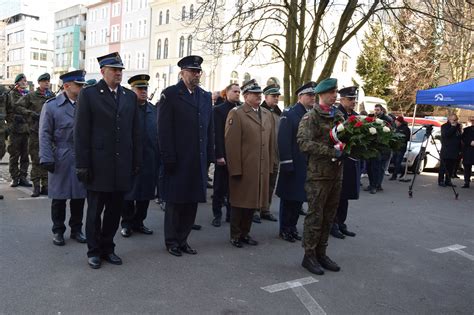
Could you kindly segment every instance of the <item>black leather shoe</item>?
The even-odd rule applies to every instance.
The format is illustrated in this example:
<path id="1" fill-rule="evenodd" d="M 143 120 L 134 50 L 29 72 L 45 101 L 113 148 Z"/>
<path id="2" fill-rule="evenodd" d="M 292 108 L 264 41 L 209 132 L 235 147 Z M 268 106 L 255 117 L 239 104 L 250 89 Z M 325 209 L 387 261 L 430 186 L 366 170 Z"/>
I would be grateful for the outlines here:
<path id="1" fill-rule="evenodd" d="M 238 248 L 242 248 L 243 246 L 240 240 L 238 239 L 230 239 L 230 243 L 234 246 Z"/>
<path id="2" fill-rule="evenodd" d="M 143 225 L 139 227 L 134 229 L 133 230 L 143 234 L 149 235 L 153 234 L 153 231 L 145 226 Z"/>
<path id="3" fill-rule="evenodd" d="M 302 239 L 302 238 L 299 234 L 298 232 L 292 232 L 292 235 L 295 240 L 301 241 Z"/>
<path id="4" fill-rule="evenodd" d="M 220 227 L 221 225 L 221 218 L 219 217 L 217 217 L 213 219 L 211 223 L 214 227 Z"/>
<path id="5" fill-rule="evenodd" d="M 182 253 L 178 246 L 172 246 L 174 247 L 170 247 L 167 249 L 169 253 L 173 255 L 178 257 L 182 256 Z"/>
<path id="6" fill-rule="evenodd" d="M 249 245 L 255 246 L 258 245 L 258 242 L 251 237 L 252 236 L 247 235 L 246 237 L 240 238 L 240 241 Z"/>
<path id="7" fill-rule="evenodd" d="M 298 212 L 299 215 L 306 216 L 307 214 L 303 209 L 302 207 Z"/>
<path id="8" fill-rule="evenodd" d="M 33 189 L 33 194 L 32 192 L 31 197 L 35 198 L 40 196 L 40 187 L 38 186 L 34 186 Z"/>
<path id="9" fill-rule="evenodd" d="M 20 186 L 27 187 L 32 187 L 32 184 L 25 178 L 20 178 L 18 182 L 19 187 Z"/>
<path id="10" fill-rule="evenodd" d="M 79 231 L 80 232 L 77 232 L 71 233 L 70 237 L 71 239 L 75 239 L 77 242 L 82 243 L 86 243 L 86 238 L 83 233 Z"/>
<path id="11" fill-rule="evenodd" d="M 202 226 L 197 224 L 193 224 L 192 227 L 193 230 L 201 230 Z"/>
<path id="12" fill-rule="evenodd" d="M 99 269 L 101 266 L 101 261 L 100 257 L 96 256 L 93 256 L 88 258 L 88 263 L 91 268 L 95 269 Z"/>
<path id="13" fill-rule="evenodd" d="M 465 183 L 462 187 L 461 185 L 461 188 L 469 188 L 470 186 L 470 184 L 469 183 Z"/>
<path id="14" fill-rule="evenodd" d="M 48 195 L 48 188 L 43 186 L 44 187 L 41 187 L 40 191 L 40 195 Z"/>
<path id="15" fill-rule="evenodd" d="M 347 230 L 347 227 L 340 227 L 339 229 L 341 233 L 347 236 L 351 237 L 355 237 L 356 235 L 356 233 L 352 232 Z"/>
<path id="16" fill-rule="evenodd" d="M 333 261 L 327 256 L 325 254 L 324 256 L 318 257 L 317 260 L 321 266 L 325 269 L 336 272 L 340 271 L 340 267 Z"/>
<path id="17" fill-rule="evenodd" d="M 111 254 L 104 254 L 102 257 L 103 259 L 112 264 L 117 265 L 121 265 L 123 260 L 114 253 L 109 253 Z"/>
<path id="18" fill-rule="evenodd" d="M 445 183 L 441 182 L 437 184 L 441 187 L 447 187 L 447 185 Z"/>
<path id="19" fill-rule="evenodd" d="M 307 255 L 305 255 L 303 260 L 302 262 L 302 266 L 309 271 L 314 274 L 319 275 L 323 275 L 324 273 L 324 271 L 321 266 L 315 258 Z"/>
<path id="20" fill-rule="evenodd" d="M 121 233 L 122 236 L 128 238 L 126 237 L 130 237 L 132 234 L 132 232 L 130 228 L 122 228 L 120 233 Z"/>
<path id="21" fill-rule="evenodd" d="M 333 224 L 331 228 L 330 233 L 333 237 L 340 239 L 344 239 L 345 237 L 345 235 L 341 233 L 338 226 L 334 224 Z"/>
<path id="22" fill-rule="evenodd" d="M 53 237 L 53 244 L 59 246 L 64 246 L 65 244 L 65 242 L 63 234 L 59 233 L 55 233 Z"/>
<path id="23" fill-rule="evenodd" d="M 3 200 L 4 198 L 4 196 L 2 195 L 0 195 L 0 200 Z"/>
<path id="24" fill-rule="evenodd" d="M 380 186 L 376 188 L 377 193 L 378 192 L 380 191 L 384 191 L 384 190 L 382 186 Z"/>
<path id="25" fill-rule="evenodd" d="M 277 218 L 270 213 L 264 213 L 266 214 L 261 214 L 260 218 L 266 220 L 276 222 L 278 221 Z"/>
<path id="26" fill-rule="evenodd" d="M 188 254 L 195 255 L 197 254 L 197 250 L 194 249 L 189 246 L 189 244 L 186 244 L 180 248 L 181 252 L 187 253 Z"/>
<path id="27" fill-rule="evenodd" d="M 10 187 L 15 187 L 19 186 L 19 180 L 15 179 L 13 179 L 10 184 Z"/>
<path id="28" fill-rule="evenodd" d="M 284 232 L 280 232 L 279 234 L 280 238 L 284 240 L 289 242 L 294 243 L 295 241 L 294 236 L 293 238 L 292 234 Z"/>
<path id="29" fill-rule="evenodd" d="M 456 187 L 456 185 L 451 182 L 446 182 L 445 185 L 448 186 Z"/>
<path id="30" fill-rule="evenodd" d="M 252 221 L 255 223 L 260 224 L 261 224 L 261 219 L 259 214 L 254 214 Z"/>
<path id="31" fill-rule="evenodd" d="M 392 176 L 388 179 L 391 181 L 397 180 L 397 177 L 396 176 Z"/>

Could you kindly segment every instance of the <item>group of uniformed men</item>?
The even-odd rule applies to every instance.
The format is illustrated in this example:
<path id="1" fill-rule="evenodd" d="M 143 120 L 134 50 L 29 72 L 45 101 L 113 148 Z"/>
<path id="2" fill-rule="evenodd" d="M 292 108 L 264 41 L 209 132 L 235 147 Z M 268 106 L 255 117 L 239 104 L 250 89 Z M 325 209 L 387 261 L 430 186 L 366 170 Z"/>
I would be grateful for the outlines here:
<path id="1" fill-rule="evenodd" d="M 113 240 L 122 218 L 121 236 L 129 237 L 133 231 L 148 234 L 154 233 L 144 225 L 150 200 L 155 199 L 158 190 L 161 199 L 166 202 L 164 229 L 166 248 L 171 255 L 198 254 L 187 241 L 195 220 L 198 204 L 205 202 L 209 163 L 215 163 L 212 225 L 220 227 L 222 218 L 222 206 L 226 207 L 226 221 L 230 223 L 230 243 L 237 248 L 259 243 L 249 235 L 252 221 L 263 219 L 278 221 L 268 210 L 274 188 L 280 199 L 280 238 L 290 242 L 303 239 L 305 253 L 302 265 L 312 273 L 323 274 L 325 269 L 335 271 L 341 268 L 326 255 L 330 230 L 335 227 L 344 235 L 355 236 L 344 224 L 349 199 L 358 199 L 359 185 L 358 163 L 346 158 L 341 144 L 333 143 L 329 136 L 329 130 L 353 113 L 357 88 L 351 87 L 340 90 L 341 102 L 339 109 L 334 106 L 338 92 L 336 79 L 328 78 L 319 83 L 309 82 L 297 89 L 298 103 L 283 112 L 278 109 L 279 86 L 274 84 L 262 89 L 255 80 L 249 80 L 240 87 L 235 83 L 227 86 L 225 103 L 212 107 L 211 95 L 199 86 L 203 59 L 198 56 L 186 56 L 177 63 L 181 69 L 179 82 L 163 90 L 157 107 L 148 102 L 148 74 L 136 75 L 127 80 L 133 91 L 121 86 L 123 63 L 118 53 L 112 53 L 98 58 L 102 76 L 100 81 L 85 87 L 85 71 L 72 71 L 61 76 L 63 92 L 55 96 L 49 91 L 49 74 L 38 77 L 39 87 L 35 93 L 22 92 L 24 76 L 17 77 L 17 88 L 10 94 L 20 98 L 14 102 L 7 121 L 16 128 L 9 139 L 22 138 L 14 143 L 19 148 L 11 159 L 20 159 L 20 169 L 13 178 L 13 185 L 30 185 L 25 177 L 29 159 L 22 155 L 28 142 L 34 170 L 31 174 L 34 196 L 46 193 L 52 200 L 53 244 L 64 245 L 66 201 L 70 203 L 71 215 L 70 220 L 71 238 L 88 245 L 88 264 L 95 269 L 100 268 L 103 260 L 119 265 L 123 262 L 115 253 Z M 302 238 L 295 227 L 304 202 L 309 202 Z M 85 197 L 88 203 L 85 236 L 82 232 L 82 220 Z M 342 196 L 343 164 L 345 188 Z M 245 101 L 240 104 L 240 93 Z M 263 92 L 265 101 L 260 100 Z"/>

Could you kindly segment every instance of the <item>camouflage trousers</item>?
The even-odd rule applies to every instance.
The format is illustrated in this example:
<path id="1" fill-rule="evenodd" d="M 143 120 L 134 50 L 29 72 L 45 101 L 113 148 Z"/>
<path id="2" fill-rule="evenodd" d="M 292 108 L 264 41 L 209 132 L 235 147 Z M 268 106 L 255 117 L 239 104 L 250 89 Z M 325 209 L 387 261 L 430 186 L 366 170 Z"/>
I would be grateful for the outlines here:
<path id="1" fill-rule="evenodd" d="M 28 148 L 28 133 L 11 133 L 9 136 L 9 140 L 8 151 L 10 156 L 9 159 L 9 169 L 10 175 L 12 179 L 17 180 L 21 178 L 26 178 L 28 170 L 29 165 Z"/>
<path id="2" fill-rule="evenodd" d="M 32 163 L 31 176 L 31 180 L 35 186 L 48 187 L 48 172 L 40 166 L 39 149 L 39 139 L 37 133 L 31 133 L 29 138 L 28 147 L 29 152 Z"/>
<path id="3" fill-rule="evenodd" d="M 2 159 L 6 152 L 5 138 L 5 134 L 2 132 L 0 132 L 0 160 Z"/>
<path id="4" fill-rule="evenodd" d="M 317 180 L 313 181 L 307 181 L 305 185 L 305 189 L 307 193 L 308 209 L 304 222 L 303 240 L 302 244 L 306 255 L 313 256 L 322 256 L 326 255 L 326 249 L 328 245 L 328 240 L 330 229 L 336 214 L 339 202 L 342 184 L 342 181 L 338 180 L 334 181 L 330 180 Z"/>

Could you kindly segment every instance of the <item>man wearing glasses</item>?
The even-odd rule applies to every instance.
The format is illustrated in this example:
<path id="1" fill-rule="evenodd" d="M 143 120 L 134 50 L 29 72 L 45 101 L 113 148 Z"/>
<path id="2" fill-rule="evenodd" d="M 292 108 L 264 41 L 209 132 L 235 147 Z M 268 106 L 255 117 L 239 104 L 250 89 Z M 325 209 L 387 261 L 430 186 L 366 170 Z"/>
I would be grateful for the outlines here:
<path id="1" fill-rule="evenodd" d="M 202 70 L 201 65 L 203 61 L 203 57 L 190 55 L 181 59 L 177 64 L 181 69 L 181 79 L 178 83 L 163 90 L 159 103 L 158 126 L 158 137 L 161 159 L 164 169 L 162 196 L 166 203 L 165 214 L 165 242 L 168 252 L 175 256 L 182 256 L 182 252 L 193 255 L 198 253 L 188 244 L 187 239 L 194 223 L 199 202 L 206 202 L 207 174 L 207 168 L 208 162 L 214 162 L 214 138 L 211 94 L 199 87 Z"/>

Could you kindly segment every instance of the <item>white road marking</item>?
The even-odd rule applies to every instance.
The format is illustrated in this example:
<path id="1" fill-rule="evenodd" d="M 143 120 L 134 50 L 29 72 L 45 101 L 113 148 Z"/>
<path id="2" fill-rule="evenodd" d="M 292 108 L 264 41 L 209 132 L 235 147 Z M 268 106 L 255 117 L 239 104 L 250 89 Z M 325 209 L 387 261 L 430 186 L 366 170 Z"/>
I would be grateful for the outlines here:
<path id="1" fill-rule="evenodd" d="M 16 199 L 18 200 L 37 200 L 48 199 L 48 197 L 46 196 L 41 196 L 37 197 L 20 197 Z M 16 187 L 14 188 L 28 195 L 30 195 L 32 194 L 32 190 L 25 187 Z"/>
<path id="2" fill-rule="evenodd" d="M 40 196 L 42 197 L 22 197 L 16 199 L 18 200 L 41 200 L 48 199 L 48 197 L 44 196 Z"/>
<path id="3" fill-rule="evenodd" d="M 303 286 L 309 284 L 314 283 L 320 281 L 312 277 L 303 278 L 294 280 L 280 283 L 260 288 L 270 293 L 273 293 L 289 289 L 293 289 L 292 290 L 311 315 L 326 315 L 326 312 L 322 308 L 317 302 Z"/>
<path id="4" fill-rule="evenodd" d="M 462 245 L 456 244 L 448 246 L 431 250 L 434 252 L 439 253 L 441 253 L 454 252 L 472 261 L 474 261 L 474 255 L 472 255 L 462 250 L 466 248 L 467 247 Z"/>

